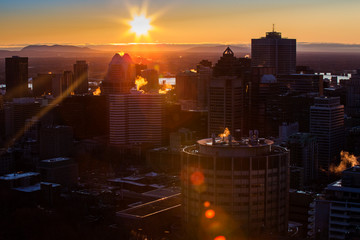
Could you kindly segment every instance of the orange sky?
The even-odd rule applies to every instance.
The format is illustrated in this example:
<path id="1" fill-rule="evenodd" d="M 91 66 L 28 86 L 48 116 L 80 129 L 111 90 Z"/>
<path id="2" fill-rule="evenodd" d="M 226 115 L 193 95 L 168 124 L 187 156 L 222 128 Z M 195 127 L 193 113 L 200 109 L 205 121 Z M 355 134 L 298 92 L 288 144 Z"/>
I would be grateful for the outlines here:
<path id="1" fill-rule="evenodd" d="M 126 24 L 131 18 L 131 10 L 140 14 L 141 8 L 147 10 L 147 16 L 156 15 L 152 20 L 153 30 L 149 32 L 149 36 L 136 39 L 139 42 L 182 43 L 249 43 L 251 39 L 264 36 L 265 32 L 271 30 L 273 22 L 276 26 L 276 30 L 282 32 L 284 37 L 296 38 L 298 42 L 326 42 L 360 44 L 360 33 L 357 29 L 357 25 L 360 21 L 360 1 L 350 0 L 337 1 L 333 0 L 285 0 L 255 0 L 251 1 L 239 0 L 208 1 L 202 0 L 192 1 L 188 0 L 176 1 L 155 0 L 146 2 L 135 0 L 127 2 L 123 1 L 107 0 L 102 2 L 93 0 L 82 0 L 76 1 L 64 0 L 60 2 L 40 0 L 27 1 L 23 0 L 15 0 L 8 3 L 0 3 L 0 45 L 23 44 L 44 44 L 48 43 L 69 44 L 90 44 L 127 43 L 136 41 L 135 34 L 129 33 L 130 26 Z"/>

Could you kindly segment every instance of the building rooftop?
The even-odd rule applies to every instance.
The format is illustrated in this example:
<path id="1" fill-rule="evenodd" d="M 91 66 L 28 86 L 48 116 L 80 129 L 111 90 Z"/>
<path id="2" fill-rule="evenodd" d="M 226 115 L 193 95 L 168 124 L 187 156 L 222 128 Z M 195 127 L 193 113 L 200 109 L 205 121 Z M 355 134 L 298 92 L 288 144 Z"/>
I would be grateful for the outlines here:
<path id="1" fill-rule="evenodd" d="M 24 173 L 14 173 L 8 174 L 1 176 L 0 175 L 0 180 L 4 180 L 6 181 L 19 179 L 27 177 L 37 176 L 40 175 L 39 173 L 35 172 L 28 172 Z"/>
<path id="2" fill-rule="evenodd" d="M 166 211 L 176 208 L 181 206 L 181 194 L 179 193 L 170 197 L 162 198 L 161 199 L 150 202 L 133 207 L 122 211 L 117 212 L 116 215 L 119 217 L 136 218 L 140 218 L 140 219 L 144 218 Z"/>
<path id="3" fill-rule="evenodd" d="M 360 193 L 360 188 L 354 187 L 349 187 L 343 186 L 342 181 L 343 180 L 339 180 L 333 183 L 328 185 L 326 189 L 329 190 L 336 191 L 347 192 Z"/>
<path id="4" fill-rule="evenodd" d="M 168 188 L 162 188 L 146 192 L 142 193 L 142 195 L 147 196 L 158 198 L 161 198 L 170 197 L 180 193 L 181 191 L 180 187 L 172 187 Z"/>
<path id="5" fill-rule="evenodd" d="M 270 155 L 283 153 L 288 151 L 284 148 L 279 146 L 273 146 L 274 141 L 263 138 L 257 138 L 257 134 L 249 134 L 254 137 L 247 138 L 243 138 L 238 141 L 229 135 L 228 137 L 216 137 L 204 139 L 197 141 L 197 145 L 188 146 L 183 149 L 183 152 L 194 155 L 198 155 L 224 157 L 252 157 Z"/>
<path id="6" fill-rule="evenodd" d="M 48 163 L 59 162 L 68 161 L 71 159 L 67 157 L 57 157 L 59 158 L 54 158 L 43 160 L 40 162 Z"/>
<path id="7" fill-rule="evenodd" d="M 242 138 L 242 139 L 238 141 L 232 138 L 226 137 L 224 138 L 218 137 L 214 139 L 212 138 L 208 138 L 199 140 L 196 142 L 200 145 L 203 145 L 217 147 L 240 147 L 244 148 L 253 147 L 258 147 L 272 145 L 274 142 L 270 140 L 263 138 L 254 139 L 250 138 Z"/>
<path id="8" fill-rule="evenodd" d="M 60 184 L 44 182 L 39 183 L 33 185 L 21 187 L 15 188 L 12 189 L 14 190 L 22 192 L 27 192 L 25 193 L 40 191 L 41 189 L 41 184 L 51 185 L 53 187 L 58 187 L 62 186 Z"/>

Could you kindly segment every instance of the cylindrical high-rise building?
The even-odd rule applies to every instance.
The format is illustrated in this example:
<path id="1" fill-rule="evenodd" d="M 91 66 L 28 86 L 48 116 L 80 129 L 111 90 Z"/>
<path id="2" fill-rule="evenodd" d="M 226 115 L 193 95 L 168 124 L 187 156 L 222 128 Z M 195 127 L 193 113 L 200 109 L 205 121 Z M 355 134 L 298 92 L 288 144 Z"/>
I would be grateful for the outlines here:
<path id="1" fill-rule="evenodd" d="M 244 138 L 240 141 L 234 141 L 232 137 L 203 139 L 198 141 L 196 145 L 184 148 L 182 155 L 182 183 L 183 205 L 183 220 L 188 234 L 196 239 L 213 239 L 218 235 L 224 236 L 228 239 L 256 239 L 264 234 L 269 234 L 274 236 L 286 233 L 288 221 L 288 199 L 289 177 L 288 171 L 289 161 L 289 153 L 285 148 L 274 146 L 272 141 L 264 139 L 259 139 L 255 136 L 250 138 Z"/>

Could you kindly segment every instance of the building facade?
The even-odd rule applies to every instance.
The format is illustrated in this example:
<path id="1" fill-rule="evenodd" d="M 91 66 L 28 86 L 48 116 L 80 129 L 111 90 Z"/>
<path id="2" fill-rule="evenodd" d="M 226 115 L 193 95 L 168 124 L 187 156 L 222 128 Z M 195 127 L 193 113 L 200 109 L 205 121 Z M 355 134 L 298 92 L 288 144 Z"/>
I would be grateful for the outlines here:
<path id="1" fill-rule="evenodd" d="M 301 178 L 303 181 L 298 185 L 302 186 L 310 184 L 314 180 L 315 180 L 317 176 L 318 162 L 318 145 L 315 136 L 308 133 L 297 133 L 292 135 L 288 138 L 287 145 L 290 150 L 290 166 L 302 168 L 302 174 Z"/>
<path id="2" fill-rule="evenodd" d="M 130 94 L 109 95 L 109 141 L 110 145 L 121 147 L 124 147 L 136 145 L 150 145 L 154 147 L 162 146 L 165 136 L 165 98 L 164 94 L 149 94 L 137 92 Z"/>
<path id="3" fill-rule="evenodd" d="M 310 133 L 316 137 L 318 144 L 318 157 L 319 167 L 323 169 L 327 170 L 330 165 L 339 155 L 343 147 L 344 137 L 344 106 L 340 104 L 340 97 L 333 97 L 329 98 L 325 97 L 315 98 L 314 106 L 310 106 Z"/>

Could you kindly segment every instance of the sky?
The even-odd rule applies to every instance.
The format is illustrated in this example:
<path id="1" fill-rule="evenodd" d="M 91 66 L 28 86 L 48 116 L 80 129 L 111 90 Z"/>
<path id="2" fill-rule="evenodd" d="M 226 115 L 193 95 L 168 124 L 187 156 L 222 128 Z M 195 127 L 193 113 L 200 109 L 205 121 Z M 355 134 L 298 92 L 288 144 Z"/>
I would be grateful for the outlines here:
<path id="1" fill-rule="evenodd" d="M 222 43 L 226 44 L 245 43 L 250 43 L 251 39 L 264 36 L 266 31 L 271 31 L 273 23 L 277 31 L 282 32 L 284 37 L 296 38 L 298 42 L 360 44 L 360 32 L 357 27 L 360 22 L 360 1 L 356 0 L 232 0 L 131 0 L 60 0 L 0 0 L 0 46 L 38 44 L 105 44 L 138 42 L 143 43 Z M 134 15 L 145 11 L 151 22 L 152 28 L 147 35 L 138 37 L 133 33 L 129 32 L 130 28 L 129 23 Z"/>

